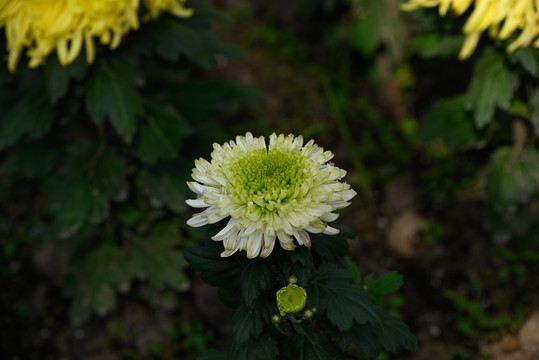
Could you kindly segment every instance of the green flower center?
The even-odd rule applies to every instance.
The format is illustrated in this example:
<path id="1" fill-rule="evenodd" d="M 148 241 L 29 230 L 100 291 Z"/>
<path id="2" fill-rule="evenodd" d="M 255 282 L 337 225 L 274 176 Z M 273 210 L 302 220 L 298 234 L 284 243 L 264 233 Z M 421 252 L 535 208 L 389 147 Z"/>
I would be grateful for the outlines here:
<path id="1" fill-rule="evenodd" d="M 297 197 L 300 189 L 307 179 L 306 160 L 299 152 L 290 150 L 275 150 L 269 151 L 261 149 L 247 154 L 233 163 L 229 169 L 231 189 L 227 189 L 230 194 L 238 198 L 244 204 L 255 204 L 264 209 L 271 211 L 280 204 Z"/>

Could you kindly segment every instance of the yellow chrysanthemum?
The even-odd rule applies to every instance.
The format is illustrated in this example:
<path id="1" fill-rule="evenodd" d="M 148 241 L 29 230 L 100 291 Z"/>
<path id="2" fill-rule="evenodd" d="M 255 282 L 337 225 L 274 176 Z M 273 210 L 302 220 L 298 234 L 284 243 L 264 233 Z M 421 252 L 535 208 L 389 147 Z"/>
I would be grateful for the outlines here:
<path id="1" fill-rule="evenodd" d="M 439 7 L 439 15 L 444 17 L 449 10 L 456 15 L 462 15 L 473 3 L 473 9 L 463 29 L 466 38 L 459 55 L 460 60 L 470 56 L 475 49 L 481 35 L 487 29 L 491 37 L 501 40 L 505 40 L 514 33 L 520 31 L 519 35 L 508 47 L 509 53 L 520 47 L 527 47 L 539 34 L 539 1 L 535 0 L 409 0 L 400 7 L 404 10 L 413 10 L 422 7 Z M 539 47 L 539 40 L 535 40 L 532 46 Z"/>
<path id="2" fill-rule="evenodd" d="M 0 28 L 4 26 L 7 40 L 8 60 L 8 67 L 10 71 L 14 71 L 24 49 L 28 49 L 27 54 L 30 58 L 29 67 L 33 68 L 43 64 L 46 58 L 52 51 L 56 50 L 60 63 L 65 66 L 74 61 L 80 53 L 84 44 L 88 63 L 92 63 L 95 57 L 95 49 L 94 38 L 99 38 L 100 42 L 114 49 L 118 47 L 123 36 L 131 30 L 139 28 L 138 11 L 140 0 L 0 0 Z M 184 8 L 182 0 L 143 0 L 148 12 L 149 18 L 154 19 L 158 17 L 161 12 L 166 11 L 180 17 L 187 17 L 192 14 L 192 10 Z"/>
<path id="3" fill-rule="evenodd" d="M 225 250 L 220 256 L 227 257 L 240 250 L 246 250 L 248 258 L 269 256 L 273 249 L 277 238 L 284 249 L 292 251 L 295 247 L 292 237 L 301 245 L 311 246 L 311 241 L 308 232 L 314 233 L 337 234 L 338 230 L 326 225 L 339 217 L 333 211 L 347 206 L 356 193 L 348 184 L 339 182 L 347 172 L 327 162 L 333 157 L 332 153 L 317 146 L 312 140 L 304 145 L 302 137 L 271 134 L 267 147 L 264 137 L 254 138 L 250 132 L 222 145 L 214 144 L 211 163 L 203 159 L 196 160 L 192 175 L 195 182 L 188 182 L 189 188 L 199 196 L 194 200 L 186 200 L 189 205 L 198 208 L 207 208 L 202 213 L 196 214 L 186 223 L 195 227 L 217 222 L 230 216 L 228 223 L 219 233 L 211 238 L 216 241 L 223 241 Z"/>

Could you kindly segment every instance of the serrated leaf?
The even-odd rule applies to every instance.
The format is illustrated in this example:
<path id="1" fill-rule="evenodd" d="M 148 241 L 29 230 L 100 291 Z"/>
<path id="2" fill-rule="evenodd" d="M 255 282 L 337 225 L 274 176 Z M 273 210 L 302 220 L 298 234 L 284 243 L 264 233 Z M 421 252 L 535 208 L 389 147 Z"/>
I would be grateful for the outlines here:
<path id="1" fill-rule="evenodd" d="M 321 310 L 327 310 L 329 321 L 343 331 L 345 331 L 352 327 L 354 320 L 361 324 L 370 323 L 377 328 L 382 327 L 382 321 L 380 317 L 380 311 L 374 303 L 372 298 L 366 291 L 355 284 L 345 271 L 339 268 L 335 264 L 329 263 L 322 263 L 318 268 L 316 273 L 312 280 L 307 286 L 308 302 Z"/>
<path id="2" fill-rule="evenodd" d="M 464 96 L 456 96 L 458 97 L 444 99 L 439 102 L 430 109 L 421 123 L 417 136 L 418 141 L 424 143 L 440 139 L 445 141 L 449 149 L 453 150 L 457 150 L 469 148 L 476 144 L 478 140 L 476 134 L 472 117 L 465 109 L 465 100 Z"/>
<path id="3" fill-rule="evenodd" d="M 489 203 L 493 204 L 496 210 L 502 213 L 509 213 L 514 212 L 516 205 L 529 200 L 532 195 L 537 189 L 539 185 L 539 152 L 533 148 L 525 148 L 521 150 L 509 147 L 501 147 L 493 155 L 490 162 L 486 180 L 485 191 Z"/>
<path id="4" fill-rule="evenodd" d="M 537 76 L 539 68 L 539 64 L 537 58 L 537 51 L 529 47 L 523 47 L 525 48 L 520 48 L 513 52 L 508 54 L 509 58 L 515 62 L 518 62 L 530 75 Z"/>
<path id="5" fill-rule="evenodd" d="M 242 259 L 241 254 L 236 254 L 227 258 L 220 257 L 220 254 L 223 250 L 222 244 L 207 239 L 204 245 L 195 245 L 187 248 L 184 254 L 185 258 L 193 269 L 201 272 L 201 276 L 204 281 L 213 286 L 230 286 L 238 281 L 241 273 L 241 267 L 238 263 L 238 260 Z"/>
<path id="6" fill-rule="evenodd" d="M 392 272 L 381 276 L 375 280 L 370 284 L 367 284 L 369 293 L 375 297 L 379 297 L 383 295 L 391 293 L 399 289 L 403 284 L 403 279 L 402 275 L 396 272 Z"/>
<path id="7" fill-rule="evenodd" d="M 173 211 L 179 213 L 183 211 L 187 208 L 185 201 L 186 197 L 184 190 L 189 173 L 184 170 L 184 177 L 177 173 L 183 169 L 170 170 L 166 168 L 147 168 L 140 171 L 137 180 L 137 184 L 148 197 L 152 206 L 160 207 L 165 205 Z"/>
<path id="8" fill-rule="evenodd" d="M 242 297 L 246 305 L 252 306 L 257 297 L 259 296 L 260 292 L 269 289 L 273 284 L 274 280 L 269 261 L 264 259 L 257 258 L 249 261 L 243 268 L 240 279 Z"/>
<path id="9" fill-rule="evenodd" d="M 311 250 L 318 255 L 323 258 L 331 261 L 339 259 L 349 255 L 349 246 L 347 240 L 340 234 L 334 235 L 316 234 L 312 234 L 311 237 L 312 242 Z"/>
<path id="10" fill-rule="evenodd" d="M 76 324 L 80 323 L 88 319 L 92 313 L 96 313 L 100 315 L 104 315 L 114 308 L 116 300 L 115 292 L 117 287 L 129 281 L 130 279 L 129 271 L 126 270 L 125 258 L 121 250 L 115 246 L 108 244 L 104 244 L 89 253 L 83 258 L 78 261 L 77 271 L 66 278 L 64 285 L 64 289 L 65 293 L 73 297 L 69 313 L 71 321 Z"/>
<path id="11" fill-rule="evenodd" d="M 55 221 L 59 228 L 59 238 L 66 238 L 74 234 L 89 218 L 92 211 L 93 197 L 88 183 L 82 180 L 52 177 L 47 180 L 43 186 L 43 192 L 52 208 L 55 210 Z"/>
<path id="12" fill-rule="evenodd" d="M 283 358 L 298 360 L 331 360 L 338 359 L 338 352 L 331 340 L 327 335 L 315 333 L 308 329 L 304 329 L 302 333 L 297 333 L 286 338 L 283 345 Z"/>
<path id="13" fill-rule="evenodd" d="M 157 104 L 152 102 L 146 105 L 146 113 L 144 119 L 139 126 L 136 144 L 137 150 L 142 160 L 150 164 L 154 163 L 159 159 L 172 159 L 176 157 L 182 145 L 183 139 L 192 134 L 192 129 L 188 123 L 179 115 L 173 107 L 167 104 Z"/>
<path id="14" fill-rule="evenodd" d="M 356 347 L 360 351 L 366 355 L 370 357 L 375 358 L 380 354 L 380 348 L 379 344 L 375 335 L 376 331 L 370 324 L 357 324 L 344 334 Z"/>
<path id="15" fill-rule="evenodd" d="M 189 281 L 186 275 L 182 270 L 186 264 L 182 253 L 174 247 L 178 244 L 179 235 L 174 231 L 166 230 L 168 231 L 160 230 L 146 238 L 137 239 L 130 250 L 127 255 L 130 268 L 133 274 L 139 278 L 148 280 L 151 286 L 156 290 L 162 290 L 166 285 L 178 290 L 185 289 L 189 286 Z"/>
<path id="16" fill-rule="evenodd" d="M 62 66 L 56 56 L 49 56 L 45 68 L 47 92 L 52 103 L 57 103 L 68 91 L 71 79 L 74 78 L 80 81 L 85 75 L 88 67 L 83 56 L 79 56 L 74 62 L 67 66 Z"/>
<path id="17" fill-rule="evenodd" d="M 96 223 L 102 221 L 109 214 L 109 201 L 114 200 L 119 200 L 127 196 L 127 186 L 126 177 L 127 167 L 124 160 L 112 149 L 102 144 L 97 144 L 87 141 L 79 141 L 68 147 L 62 166 L 55 175 L 48 178 L 43 184 L 43 192 L 49 203 L 55 211 L 56 222 L 59 227 L 59 235 L 63 238 L 69 237 L 87 222 Z"/>
<path id="18" fill-rule="evenodd" d="M 476 63 L 473 77 L 467 95 L 467 104 L 473 109 L 474 117 L 474 123 L 478 129 L 482 129 L 492 121 L 496 109 L 504 109 L 508 108 L 518 81 L 518 76 L 505 65 L 503 56 L 492 51 L 487 51 Z"/>
<path id="19" fill-rule="evenodd" d="M 256 306 L 251 307 L 244 305 L 237 308 L 234 317 L 234 324 L 232 333 L 230 346 L 233 348 L 238 348 L 242 347 L 242 344 L 252 338 L 257 338 L 262 333 L 264 325 L 264 320 L 260 313 L 260 309 Z"/>
<path id="20" fill-rule="evenodd" d="M 238 347 L 230 346 L 228 350 L 228 358 L 236 360 L 276 360 L 279 352 L 276 342 L 268 337 L 262 336 L 258 338 L 251 338 Z"/>
<path id="21" fill-rule="evenodd" d="M 0 118 L 0 150 L 12 145 L 26 135 L 32 138 L 38 138 L 42 136 L 50 130 L 56 119 L 56 113 L 53 106 L 50 103 L 45 92 L 40 87 L 29 92 L 8 109 L 4 115 Z"/>
<path id="22" fill-rule="evenodd" d="M 410 351 L 416 351 L 418 346 L 417 341 L 406 325 L 401 320 L 394 316 L 389 314 L 384 314 L 384 326 L 380 329 L 376 329 L 376 336 L 384 348 L 388 351 L 393 352 L 397 352 L 401 347 Z"/>
<path id="23" fill-rule="evenodd" d="M 85 101 L 87 109 L 92 119 L 96 123 L 100 123 L 108 116 L 114 128 L 126 143 L 130 143 L 136 130 L 138 117 L 143 114 L 142 99 L 136 88 L 130 80 L 130 75 L 118 70 L 118 66 L 113 67 L 104 59 L 95 64 L 89 78 Z"/>
<path id="24" fill-rule="evenodd" d="M 39 145 L 26 147 L 10 154 L 3 162 L 0 168 L 0 174 L 6 175 L 21 172 L 26 176 L 30 178 L 47 176 L 51 171 L 61 158 L 63 154 L 61 148 L 50 144 Z"/>

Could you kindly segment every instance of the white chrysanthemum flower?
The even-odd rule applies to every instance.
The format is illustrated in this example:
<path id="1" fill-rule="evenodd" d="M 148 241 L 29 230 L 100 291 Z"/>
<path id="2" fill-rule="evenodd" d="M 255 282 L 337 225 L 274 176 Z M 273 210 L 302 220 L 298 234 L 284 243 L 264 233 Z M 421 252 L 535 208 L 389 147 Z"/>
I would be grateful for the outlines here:
<path id="1" fill-rule="evenodd" d="M 222 145 L 214 144 L 211 163 L 203 159 L 196 160 L 192 175 L 195 182 L 188 182 L 189 188 L 198 195 L 196 199 L 186 201 L 191 207 L 206 208 L 203 212 L 194 215 L 187 223 L 192 226 L 197 227 L 217 222 L 230 216 L 227 226 L 211 238 L 216 241 L 223 241 L 225 251 L 220 254 L 225 258 L 240 250 L 246 250 L 248 259 L 259 255 L 264 258 L 271 254 L 277 238 L 284 249 L 291 250 L 295 248 L 293 238 L 301 245 L 310 247 L 311 241 L 308 232 L 313 233 L 337 234 L 338 230 L 326 224 L 338 218 L 334 211 L 349 205 L 348 201 L 357 194 L 348 184 L 339 182 L 347 172 L 327 162 L 334 156 L 330 151 L 325 151 L 311 140 L 303 146 L 303 137 L 297 137 L 271 134 L 268 147 L 263 136 L 255 139 L 250 132 Z"/>

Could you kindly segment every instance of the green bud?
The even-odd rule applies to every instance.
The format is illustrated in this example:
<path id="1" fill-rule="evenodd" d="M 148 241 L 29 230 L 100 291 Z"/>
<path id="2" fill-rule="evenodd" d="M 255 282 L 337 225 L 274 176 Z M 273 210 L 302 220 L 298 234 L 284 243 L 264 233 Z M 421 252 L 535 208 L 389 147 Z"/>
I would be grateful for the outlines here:
<path id="1" fill-rule="evenodd" d="M 279 315 L 278 314 L 274 314 L 271 319 L 273 324 L 278 324 L 282 321 L 282 317 Z"/>
<path id="2" fill-rule="evenodd" d="M 314 316 L 314 311 L 313 313 L 312 309 L 308 309 L 304 311 L 303 315 L 306 320 L 311 320 Z"/>
<path id="3" fill-rule="evenodd" d="M 291 284 L 297 284 L 298 280 L 297 277 L 292 275 L 292 277 L 291 275 L 288 279 L 288 283 Z"/>
<path id="4" fill-rule="evenodd" d="M 276 295 L 276 300 L 280 315 L 283 316 L 287 314 L 294 314 L 302 311 L 305 307 L 307 298 L 307 294 L 304 288 L 294 284 L 290 284 L 285 287 L 281 288 Z"/>

